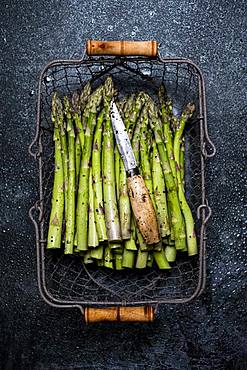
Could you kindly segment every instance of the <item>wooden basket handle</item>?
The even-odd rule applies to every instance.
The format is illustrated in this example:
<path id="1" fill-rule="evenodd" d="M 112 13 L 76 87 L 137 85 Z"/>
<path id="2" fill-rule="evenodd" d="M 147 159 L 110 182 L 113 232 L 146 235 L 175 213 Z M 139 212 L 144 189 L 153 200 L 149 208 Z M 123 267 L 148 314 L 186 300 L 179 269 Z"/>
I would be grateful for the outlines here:
<path id="1" fill-rule="evenodd" d="M 154 318 L 154 308 L 151 306 L 141 306 L 139 307 L 120 307 L 98 308 L 91 308 L 89 307 L 85 308 L 85 319 L 86 323 L 107 322 L 153 322 Z"/>
<path id="2" fill-rule="evenodd" d="M 129 56 L 139 56 L 156 57 L 158 52 L 158 41 L 106 41 L 88 40 L 86 44 L 86 49 L 87 55 L 91 56 L 98 55 L 108 55 Z"/>

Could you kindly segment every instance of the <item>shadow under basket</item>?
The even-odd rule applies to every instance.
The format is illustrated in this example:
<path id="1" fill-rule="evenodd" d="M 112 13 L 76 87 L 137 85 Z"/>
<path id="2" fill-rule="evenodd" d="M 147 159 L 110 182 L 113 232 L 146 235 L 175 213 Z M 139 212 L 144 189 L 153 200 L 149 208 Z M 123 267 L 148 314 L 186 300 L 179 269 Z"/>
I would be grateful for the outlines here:
<path id="1" fill-rule="evenodd" d="M 46 302 L 56 307 L 79 307 L 85 316 L 86 322 L 107 321 L 153 321 L 155 308 L 160 304 L 185 303 L 200 295 L 205 286 L 206 272 L 205 258 L 206 240 L 205 227 L 211 213 L 205 194 L 205 160 L 215 154 L 215 149 L 208 135 L 206 113 L 205 89 L 203 77 L 198 67 L 190 60 L 174 58 L 163 58 L 157 53 L 152 56 L 86 56 L 79 60 L 59 60 L 49 63 L 40 74 L 39 87 L 36 135 L 29 149 L 31 155 L 37 159 L 39 170 L 39 199 L 30 210 L 30 216 L 35 226 L 36 234 L 38 281 L 40 292 Z M 85 266 L 80 257 L 64 255 L 62 250 L 46 251 L 46 239 L 48 231 L 50 208 L 52 192 L 54 159 L 53 130 L 51 119 L 51 103 L 52 95 L 56 90 L 60 96 L 71 96 L 74 91 L 82 88 L 89 80 L 96 87 L 111 75 L 120 97 L 142 90 L 151 95 L 157 102 L 157 92 L 161 83 L 165 84 L 168 94 L 173 100 L 175 114 L 179 114 L 188 102 L 193 101 L 197 107 L 193 119 L 185 130 L 185 184 L 186 196 L 196 223 L 196 230 L 199 252 L 198 256 L 190 257 L 183 253 L 178 253 L 177 261 L 173 263 L 171 270 L 160 270 L 155 267 L 141 270 L 131 269 L 117 271 L 90 265 Z"/>

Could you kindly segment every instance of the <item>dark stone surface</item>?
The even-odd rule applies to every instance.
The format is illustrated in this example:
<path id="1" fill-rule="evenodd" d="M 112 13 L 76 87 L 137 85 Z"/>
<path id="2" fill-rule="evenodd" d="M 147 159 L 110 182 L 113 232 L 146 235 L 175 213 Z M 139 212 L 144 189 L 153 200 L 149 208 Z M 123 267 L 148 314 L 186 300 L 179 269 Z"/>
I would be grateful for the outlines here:
<path id="1" fill-rule="evenodd" d="M 246 26 L 246 6 L 244 0 L 208 1 L 119 1 L 94 1 L 63 0 L 59 1 L 1 0 L 1 52 L 0 56 L 1 66 L 0 116 L 1 126 L 1 183 L 0 314 L 1 333 L 0 338 L 1 353 L 0 358 L 1 369 L 139 369 L 198 369 L 202 370 L 227 369 L 246 369 L 246 266 L 246 143 Z M 85 327 L 79 311 L 54 309 L 46 304 L 39 296 L 36 279 L 34 231 L 28 217 L 28 210 L 37 198 L 37 174 L 35 165 L 27 153 L 27 147 L 35 131 L 35 107 L 37 95 L 37 80 L 42 66 L 52 59 L 62 57 L 70 58 L 82 55 L 86 38 L 111 39 L 157 39 L 162 43 L 161 54 L 189 57 L 201 66 L 206 80 L 209 130 L 217 149 L 217 156 L 207 164 L 208 199 L 213 209 L 213 216 L 208 229 L 208 280 L 205 294 L 195 302 L 187 305 L 161 308 L 156 322 L 152 326 L 136 325 L 105 325 Z"/>

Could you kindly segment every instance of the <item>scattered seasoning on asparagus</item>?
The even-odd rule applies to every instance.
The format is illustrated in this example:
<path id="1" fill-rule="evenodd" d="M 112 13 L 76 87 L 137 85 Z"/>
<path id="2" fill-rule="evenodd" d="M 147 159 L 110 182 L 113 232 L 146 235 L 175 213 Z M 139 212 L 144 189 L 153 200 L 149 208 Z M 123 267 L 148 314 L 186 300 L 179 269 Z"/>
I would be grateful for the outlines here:
<path id="1" fill-rule="evenodd" d="M 54 128 L 54 133 L 53 137 L 55 149 L 54 150 L 54 159 L 55 163 L 54 174 L 54 178 L 51 209 L 47 242 L 47 249 L 57 248 L 61 248 L 62 229 L 64 208 L 64 172 L 63 167 L 62 152 L 60 130 L 61 125 L 63 125 L 63 116 L 62 103 L 55 92 L 52 99 L 52 120 Z"/>

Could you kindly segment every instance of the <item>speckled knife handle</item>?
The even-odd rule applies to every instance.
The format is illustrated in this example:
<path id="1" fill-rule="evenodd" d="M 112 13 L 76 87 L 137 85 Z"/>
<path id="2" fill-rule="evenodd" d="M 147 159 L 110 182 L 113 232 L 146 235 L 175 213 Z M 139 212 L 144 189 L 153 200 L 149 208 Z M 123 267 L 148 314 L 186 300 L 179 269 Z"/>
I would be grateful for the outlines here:
<path id="1" fill-rule="evenodd" d="M 85 308 L 85 319 L 86 323 L 107 322 L 111 321 L 111 322 L 115 321 L 120 322 L 152 322 L 154 319 L 154 308 L 151 306 L 141 306 L 139 307 L 120 307 L 98 308 L 91 308 L 89 307 Z"/>
<path id="2" fill-rule="evenodd" d="M 147 244 L 152 244 L 160 242 L 159 230 L 155 210 L 147 188 L 143 179 L 141 175 L 135 175 L 128 178 L 128 190 L 131 204 L 134 215 L 139 229 L 142 235 L 144 240 Z"/>
<path id="3" fill-rule="evenodd" d="M 136 56 L 138 55 L 152 57 L 156 57 L 158 52 L 158 41 L 106 41 L 88 40 L 86 44 L 86 51 L 89 56 L 98 55 L 107 55 L 130 56 Z"/>

